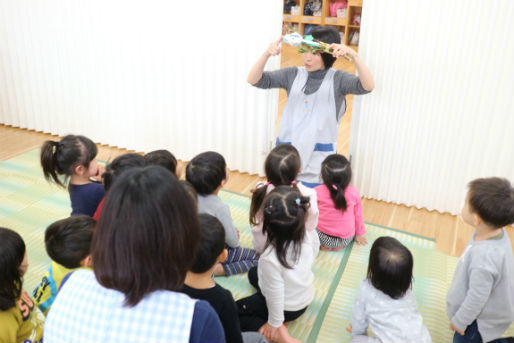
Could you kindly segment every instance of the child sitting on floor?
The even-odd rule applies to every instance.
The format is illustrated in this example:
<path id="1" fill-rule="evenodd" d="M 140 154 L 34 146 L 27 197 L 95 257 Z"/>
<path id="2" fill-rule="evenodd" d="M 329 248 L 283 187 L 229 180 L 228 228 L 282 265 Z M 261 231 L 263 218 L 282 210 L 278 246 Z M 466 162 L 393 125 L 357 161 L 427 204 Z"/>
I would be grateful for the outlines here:
<path id="1" fill-rule="evenodd" d="M 97 153 L 97 146 L 88 138 L 83 136 L 67 135 L 60 142 L 48 140 L 44 142 L 41 148 L 41 152 L 40 159 L 45 179 L 50 180 L 60 186 L 65 187 L 65 185 L 58 175 L 65 175 L 65 183 L 69 177 L 68 191 L 70 198 L 72 209 L 71 215 L 82 214 L 93 216 L 100 202 L 103 198 L 105 194 L 104 186 L 100 183 L 91 181 L 90 178 L 94 178 L 97 181 L 101 181 L 101 176 L 103 172 L 103 166 L 97 163 L 96 157 Z"/>
<path id="2" fill-rule="evenodd" d="M 357 244 L 365 245 L 368 241 L 362 236 L 366 233 L 363 218 L 361 200 L 359 192 L 356 188 L 350 185 L 352 172 L 350 162 L 342 155 L 334 154 L 326 157 L 321 166 L 321 176 L 324 184 L 314 188 L 317 194 L 318 207 L 320 212 L 317 231 L 319 236 L 322 250 L 331 250 L 336 251 L 345 247 L 355 239 Z"/>
<path id="3" fill-rule="evenodd" d="M 178 178 L 180 178 L 182 172 L 179 167 L 178 163 L 175 157 L 172 153 L 167 150 L 160 149 L 162 150 L 156 150 L 148 153 L 143 156 L 146 162 L 146 165 L 160 165 L 168 170 Z"/>
<path id="4" fill-rule="evenodd" d="M 392 343 L 405 342 L 428 343 L 432 341 L 427 329 L 423 323 L 423 319 L 418 310 L 416 300 L 412 290 L 413 257 L 410 251 L 395 238 L 383 236 L 376 239 L 372 246 L 369 257 L 367 276 L 361 283 L 357 293 L 352 315 L 351 328 L 347 329 L 353 333 L 352 343 L 362 342 L 377 343 Z M 369 326 L 375 337 L 365 335 Z"/>
<path id="5" fill-rule="evenodd" d="M 51 266 L 43 277 L 41 283 L 33 290 L 33 298 L 36 304 L 46 315 L 56 297 L 59 288 L 62 280 L 67 274 L 78 268 L 91 266 L 90 248 L 93 232 L 96 224 L 95 220 L 88 216 L 84 215 L 76 215 L 55 222 L 48 227 L 45 232 L 45 245 L 48 256 L 52 259 Z"/>
<path id="6" fill-rule="evenodd" d="M 201 242 L 195 260 L 191 269 L 186 275 L 185 284 L 181 291 L 194 299 L 207 300 L 216 311 L 220 319 L 224 329 L 227 342 L 232 343 L 267 342 L 262 335 L 256 332 L 244 332 L 242 335 L 238 317 L 237 307 L 231 292 L 217 284 L 212 278 L 212 274 L 216 264 L 225 260 L 228 254 L 225 248 L 225 234 L 223 226 L 216 217 L 202 212 L 199 216 L 199 220 L 201 228 Z"/>
<path id="7" fill-rule="evenodd" d="M 41 343 L 43 336 L 43 329 L 45 318 L 41 312 L 24 289 L 22 285 L 22 278 L 28 268 L 28 264 L 26 248 L 24 241 L 18 233 L 12 230 L 0 227 L 0 342 L 9 342 Z"/>
<path id="8" fill-rule="evenodd" d="M 514 189 L 509 181 L 505 179 L 493 177 L 489 178 L 477 179 L 469 183 L 469 189 L 461 216 L 464 221 L 475 228 L 475 232 L 469 240 L 456 268 L 451 286 L 448 291 L 447 298 L 447 314 L 451 322 L 451 329 L 455 331 L 453 342 L 457 343 L 466 342 L 470 343 L 481 342 L 505 342 L 500 337 L 514 321 L 514 259 L 510 241 L 504 227 L 514 222 Z"/>
<path id="9" fill-rule="evenodd" d="M 266 236 L 263 232 L 262 220 L 263 216 L 262 209 L 263 200 L 274 188 L 282 185 L 289 186 L 298 190 L 304 196 L 309 198 L 310 207 L 309 205 L 305 226 L 307 234 L 310 235 L 315 245 L 319 243 L 318 237 L 315 229 L 318 223 L 318 209 L 316 192 L 312 189 L 296 182 L 297 177 L 301 166 L 301 160 L 298 152 L 296 148 L 289 144 L 283 144 L 275 147 L 267 156 L 264 166 L 267 182 L 257 184 L 252 196 L 250 211 L 250 222 L 252 226 L 253 243 L 254 247 L 259 254 L 263 252 L 266 242 Z"/>
<path id="10" fill-rule="evenodd" d="M 107 166 L 104 173 L 102 175 L 103 180 L 106 193 L 115 181 L 121 174 L 130 169 L 136 167 L 142 167 L 146 165 L 144 157 L 136 153 L 127 153 L 117 157 L 111 162 Z M 99 204 L 93 216 L 96 221 L 99 217 L 102 210 L 105 199 L 105 196 Z"/>
<path id="11" fill-rule="evenodd" d="M 279 186 L 267 195 L 263 204 L 263 231 L 267 238 L 264 250 L 260 257 L 258 267 L 251 269 L 248 274 L 249 281 L 257 290 L 256 294 L 237 301 L 242 330 L 258 331 L 265 336 L 268 340 L 280 342 L 300 342 L 290 336 L 284 323 L 297 319 L 304 313 L 314 297 L 313 275 L 312 268 L 320 243 L 312 240 L 312 235 L 306 234 L 305 222 L 309 205 L 309 198 L 302 196 L 298 190 L 289 186 Z"/>
<path id="12" fill-rule="evenodd" d="M 218 152 L 204 152 L 194 157 L 189 163 L 186 168 L 186 179 L 195 189 L 198 195 L 198 205 L 199 213 L 207 213 L 213 215 L 222 223 L 225 230 L 225 242 L 227 246 L 228 254 L 226 261 L 216 267 L 214 271 L 215 275 L 231 275 L 245 272 L 258 264 L 258 257 L 255 250 L 249 248 L 241 247 L 239 241 L 239 233 L 235 227 L 232 219 L 229 206 L 222 201 L 217 195 L 223 186 L 227 177 L 227 171 L 225 159 Z"/>

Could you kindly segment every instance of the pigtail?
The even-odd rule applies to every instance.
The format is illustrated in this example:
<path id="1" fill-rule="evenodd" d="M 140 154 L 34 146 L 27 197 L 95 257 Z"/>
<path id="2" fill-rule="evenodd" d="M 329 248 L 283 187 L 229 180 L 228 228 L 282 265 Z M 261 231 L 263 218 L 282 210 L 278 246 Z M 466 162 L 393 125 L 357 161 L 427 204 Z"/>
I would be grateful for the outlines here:
<path id="1" fill-rule="evenodd" d="M 255 226 L 259 224 L 259 223 L 256 217 L 257 214 L 261 208 L 262 205 L 267 192 L 267 190 L 268 182 L 264 185 L 256 188 L 252 191 L 252 195 L 250 208 L 249 217 L 250 224 Z"/>
<path id="2" fill-rule="evenodd" d="M 340 209 L 344 212 L 347 208 L 347 203 L 346 199 L 344 195 L 344 190 L 341 186 L 334 184 L 327 186 L 330 191 L 330 194 L 333 201 L 336 209 Z"/>
<path id="3" fill-rule="evenodd" d="M 290 269 L 293 267 L 287 260 L 287 253 L 292 244 L 292 260 L 294 265 L 297 261 L 301 252 L 301 246 L 305 236 L 305 221 L 308 209 L 310 205 L 309 198 L 302 196 L 297 190 L 292 190 L 290 186 L 279 186 L 270 193 L 264 201 L 263 212 L 264 217 L 263 230 L 267 237 L 267 241 L 264 250 L 271 246 L 275 249 L 277 258 L 283 267 Z"/>
<path id="4" fill-rule="evenodd" d="M 47 140 L 42 144 L 41 151 L 40 160 L 43 171 L 44 176 L 46 180 L 50 182 L 55 182 L 58 186 L 64 187 L 63 182 L 59 178 L 59 174 L 63 173 L 62 169 L 59 167 L 58 162 L 57 156 L 61 147 L 61 143 L 51 140 Z"/>

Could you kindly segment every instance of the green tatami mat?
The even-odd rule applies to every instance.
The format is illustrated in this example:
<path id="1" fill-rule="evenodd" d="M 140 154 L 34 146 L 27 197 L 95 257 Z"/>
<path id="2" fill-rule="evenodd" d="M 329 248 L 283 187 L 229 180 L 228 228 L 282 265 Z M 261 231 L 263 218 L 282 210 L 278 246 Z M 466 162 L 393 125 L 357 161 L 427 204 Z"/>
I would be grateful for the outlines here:
<path id="1" fill-rule="evenodd" d="M 385 229 L 377 230 L 376 226 L 366 225 L 368 245 L 364 246 L 354 245 L 342 277 L 337 287 L 317 337 L 313 342 L 342 343 L 351 341 L 351 334 L 345 330 L 350 323 L 356 293 L 361 281 L 365 278 L 367 269 L 370 248 L 376 238 L 385 235 L 392 236 L 398 239 L 409 248 L 413 255 L 414 261 L 414 281 L 413 286 L 420 312 L 434 342 L 451 342 L 453 338 L 453 333 L 449 328 L 450 324 L 446 314 L 446 293 L 452 281 L 453 273 L 458 262 L 458 258 L 441 253 L 432 248 L 428 240 L 405 234 L 400 234 L 397 230 Z M 514 326 L 511 326 L 504 336 L 512 336 L 514 332 Z M 421 242 L 416 240 L 426 240 L 427 245 Z"/>

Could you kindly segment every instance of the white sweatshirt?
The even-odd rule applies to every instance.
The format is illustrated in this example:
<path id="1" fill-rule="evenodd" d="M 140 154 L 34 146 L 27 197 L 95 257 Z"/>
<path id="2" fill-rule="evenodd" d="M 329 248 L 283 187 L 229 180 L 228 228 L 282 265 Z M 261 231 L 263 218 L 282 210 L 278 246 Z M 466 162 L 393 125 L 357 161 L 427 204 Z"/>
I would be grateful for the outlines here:
<path id="1" fill-rule="evenodd" d="M 306 235 L 301 247 L 301 251 L 295 264 L 292 263 L 292 246 L 287 253 L 287 260 L 293 268 L 288 269 L 281 265 L 277 257 L 275 249 L 270 246 L 264 251 L 259 260 L 258 269 L 259 287 L 266 300 L 269 315 L 268 322 L 272 327 L 279 327 L 283 324 L 284 318 L 284 311 L 297 311 L 306 307 L 312 302 L 314 295 L 314 288 L 313 284 L 314 276 L 312 271 L 312 267 L 319 248 L 319 241 L 315 242 L 310 235 Z"/>

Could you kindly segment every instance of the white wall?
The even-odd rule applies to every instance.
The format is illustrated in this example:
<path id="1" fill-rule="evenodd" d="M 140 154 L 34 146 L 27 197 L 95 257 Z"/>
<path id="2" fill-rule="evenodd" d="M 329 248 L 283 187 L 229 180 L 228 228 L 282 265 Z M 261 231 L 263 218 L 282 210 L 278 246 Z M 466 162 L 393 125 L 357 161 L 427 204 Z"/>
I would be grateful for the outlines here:
<path id="1" fill-rule="evenodd" d="M 230 168 L 253 173 L 261 172 L 264 159 L 274 138 L 274 123 L 278 99 L 277 92 L 256 90 L 246 83 L 247 72 L 269 43 L 280 35 L 282 4 L 274 0 L 253 1 L 227 0 L 221 2 L 202 0 L 196 1 L 46 0 L 0 0 L 0 123 L 62 135 L 69 133 L 83 134 L 98 142 L 143 151 L 166 147 L 181 159 L 188 160 L 201 151 L 217 150 L 225 156 Z M 279 67 L 279 59 L 275 58 L 268 64 L 272 68 Z"/>
<path id="2" fill-rule="evenodd" d="M 375 76 L 376 88 L 372 94 L 355 98 L 350 148 L 354 174 L 354 183 L 366 197 L 458 214 L 465 198 L 467 183 L 476 177 L 503 176 L 514 182 L 514 37 L 514 0 L 485 1 L 453 0 L 412 1 L 404 0 L 365 0 L 362 19 L 360 53 Z"/>

